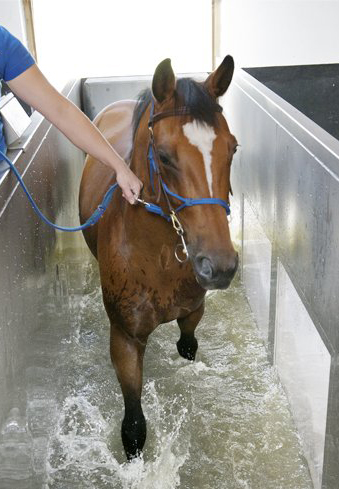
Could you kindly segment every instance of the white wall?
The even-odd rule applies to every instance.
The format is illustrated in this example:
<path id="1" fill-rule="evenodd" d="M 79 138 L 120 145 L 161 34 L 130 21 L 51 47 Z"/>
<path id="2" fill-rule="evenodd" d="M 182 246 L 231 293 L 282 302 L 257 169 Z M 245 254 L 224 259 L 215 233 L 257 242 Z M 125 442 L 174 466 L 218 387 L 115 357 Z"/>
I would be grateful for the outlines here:
<path id="1" fill-rule="evenodd" d="M 238 67 L 310 64 L 339 63 L 339 0 L 220 0 L 220 43 L 218 56 L 222 57 L 229 53 L 233 55 Z"/>
<path id="2" fill-rule="evenodd" d="M 34 0 L 34 16 L 38 63 L 43 72 L 59 87 L 70 78 L 75 77 L 152 74 L 157 64 L 166 57 L 171 57 L 174 71 L 181 72 L 210 71 L 212 63 L 212 13 L 210 0 L 152 0 Z"/>
<path id="3" fill-rule="evenodd" d="M 14 35 L 18 38 L 27 46 L 27 42 L 24 15 L 21 0 L 0 0 L 0 24 L 10 31 Z"/>

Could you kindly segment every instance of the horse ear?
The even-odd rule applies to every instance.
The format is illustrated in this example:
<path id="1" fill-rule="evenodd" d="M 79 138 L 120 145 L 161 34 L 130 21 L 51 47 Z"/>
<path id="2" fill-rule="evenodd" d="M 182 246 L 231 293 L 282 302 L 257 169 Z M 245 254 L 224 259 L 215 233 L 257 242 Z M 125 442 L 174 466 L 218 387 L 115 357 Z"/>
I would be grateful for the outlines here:
<path id="1" fill-rule="evenodd" d="M 218 68 L 213 72 L 209 75 L 204 84 L 212 96 L 216 98 L 224 94 L 227 90 L 231 82 L 233 76 L 234 68 L 234 61 L 232 57 L 228 55 L 224 59 Z"/>
<path id="2" fill-rule="evenodd" d="M 154 74 L 152 84 L 152 91 L 154 96 L 159 103 L 161 103 L 165 100 L 170 98 L 173 95 L 175 87 L 175 76 L 173 70 L 171 66 L 171 61 L 168 57 L 160 63 L 157 67 Z"/>

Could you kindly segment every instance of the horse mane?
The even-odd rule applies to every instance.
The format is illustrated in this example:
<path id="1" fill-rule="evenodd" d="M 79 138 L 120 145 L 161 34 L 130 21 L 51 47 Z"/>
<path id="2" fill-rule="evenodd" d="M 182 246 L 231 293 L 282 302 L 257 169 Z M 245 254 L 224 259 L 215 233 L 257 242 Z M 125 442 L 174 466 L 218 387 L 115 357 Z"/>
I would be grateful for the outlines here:
<path id="1" fill-rule="evenodd" d="M 177 80 L 174 98 L 175 96 L 175 107 L 185 106 L 189 108 L 193 119 L 214 126 L 217 120 L 216 116 L 217 112 L 220 107 L 214 98 L 210 94 L 204 85 L 190 78 L 182 78 Z M 152 99 L 152 91 L 148 88 L 139 93 L 136 106 L 134 110 L 132 123 L 133 129 L 133 141 L 142 116 Z"/>

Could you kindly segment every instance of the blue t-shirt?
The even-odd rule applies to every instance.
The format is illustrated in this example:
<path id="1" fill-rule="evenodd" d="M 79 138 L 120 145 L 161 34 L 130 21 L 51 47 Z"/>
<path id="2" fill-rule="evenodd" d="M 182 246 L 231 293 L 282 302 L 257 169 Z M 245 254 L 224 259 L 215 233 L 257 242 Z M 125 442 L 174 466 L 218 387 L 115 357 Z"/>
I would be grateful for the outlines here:
<path id="1" fill-rule="evenodd" d="M 0 25 L 0 80 L 2 79 L 7 82 L 15 78 L 35 63 L 35 60 L 21 42 L 3 27 Z M 3 125 L 0 117 L 0 149 L 2 152 L 6 152 L 6 146 L 3 131 Z M 1 82 L 0 87 L 1 89 Z"/>

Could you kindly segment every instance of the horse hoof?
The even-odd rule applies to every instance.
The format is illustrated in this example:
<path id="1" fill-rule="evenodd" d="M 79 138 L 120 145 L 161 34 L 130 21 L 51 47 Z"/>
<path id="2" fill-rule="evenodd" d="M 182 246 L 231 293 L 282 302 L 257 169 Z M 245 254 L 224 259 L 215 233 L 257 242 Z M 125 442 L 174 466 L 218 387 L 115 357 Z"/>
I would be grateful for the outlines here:
<path id="1" fill-rule="evenodd" d="M 186 339 L 182 339 L 181 337 L 177 343 L 177 349 L 179 354 L 184 358 L 188 360 L 193 361 L 195 360 L 196 352 L 198 348 L 198 342 L 194 336 L 193 339 L 188 340 Z"/>
<path id="2" fill-rule="evenodd" d="M 134 460 L 142 457 L 143 451 L 141 450 L 137 450 L 137 451 L 133 453 L 125 452 L 126 454 L 127 460 L 128 462 L 132 462 Z"/>
<path id="3" fill-rule="evenodd" d="M 141 456 L 142 452 L 146 439 L 146 421 L 143 414 L 142 414 L 131 419 L 132 418 L 125 417 L 122 423 L 122 428 L 121 432 L 123 444 L 128 461 L 131 461 L 136 458 Z"/>

